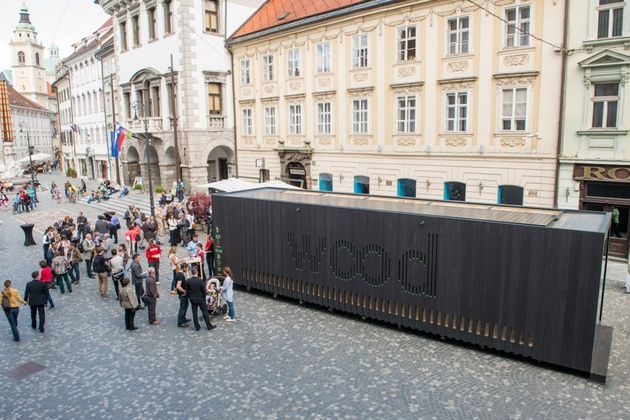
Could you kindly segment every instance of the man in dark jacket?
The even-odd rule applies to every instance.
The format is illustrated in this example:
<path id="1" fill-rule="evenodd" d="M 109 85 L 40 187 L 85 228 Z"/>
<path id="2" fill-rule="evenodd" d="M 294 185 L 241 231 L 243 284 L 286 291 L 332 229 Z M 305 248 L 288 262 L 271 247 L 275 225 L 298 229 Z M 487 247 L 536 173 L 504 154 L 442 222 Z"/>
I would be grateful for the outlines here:
<path id="1" fill-rule="evenodd" d="M 159 293 L 157 287 L 155 276 L 156 276 L 156 270 L 151 266 L 147 271 L 148 273 L 145 280 L 146 284 L 145 303 L 148 310 L 148 316 L 149 324 L 154 325 L 159 325 L 160 323 L 156 316 L 156 304 L 159 297 Z"/>
<path id="2" fill-rule="evenodd" d="M 109 234 L 109 223 L 103 215 L 98 215 L 98 219 L 95 223 L 95 231 L 101 234 L 101 236 L 105 234 Z"/>
<path id="3" fill-rule="evenodd" d="M 35 271 L 31 273 L 33 280 L 27 283 L 24 295 L 24 299 L 28 302 L 31 310 L 32 329 L 36 329 L 37 314 L 39 314 L 39 330 L 42 334 L 44 332 L 45 318 L 45 306 L 50 296 L 48 286 L 39 280 L 39 272 Z"/>
<path id="4" fill-rule="evenodd" d="M 146 277 L 146 273 L 143 273 L 142 268 L 140 264 L 140 254 L 133 254 L 132 258 L 132 262 L 130 266 L 131 277 L 132 283 L 134 286 L 138 301 L 138 306 L 135 310 L 141 310 L 146 308 L 141 305 L 142 299 L 144 295 L 143 281 Z"/>
<path id="5" fill-rule="evenodd" d="M 198 309 L 201 309 L 201 312 L 208 330 L 214 329 L 216 327 L 211 324 L 206 302 L 206 294 L 207 294 L 205 285 L 202 279 L 198 277 L 198 271 L 196 267 L 192 267 L 191 270 L 192 277 L 186 281 L 186 287 L 187 295 L 192 306 L 193 323 L 196 331 L 201 329 L 198 318 Z"/>

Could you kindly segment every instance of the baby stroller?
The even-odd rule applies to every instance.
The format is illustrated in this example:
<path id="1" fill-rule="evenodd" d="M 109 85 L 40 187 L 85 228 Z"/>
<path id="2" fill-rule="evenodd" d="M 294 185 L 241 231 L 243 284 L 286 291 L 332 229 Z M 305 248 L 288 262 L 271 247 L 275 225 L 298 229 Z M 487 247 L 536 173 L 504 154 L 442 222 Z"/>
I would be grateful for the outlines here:
<path id="1" fill-rule="evenodd" d="M 227 303 L 219 291 L 219 287 L 221 287 L 220 281 L 216 278 L 211 278 L 207 284 L 207 299 L 208 311 L 211 316 L 214 316 L 220 314 L 226 314 L 228 309 Z M 214 284 L 214 290 L 212 293 L 210 286 L 212 284 Z"/>

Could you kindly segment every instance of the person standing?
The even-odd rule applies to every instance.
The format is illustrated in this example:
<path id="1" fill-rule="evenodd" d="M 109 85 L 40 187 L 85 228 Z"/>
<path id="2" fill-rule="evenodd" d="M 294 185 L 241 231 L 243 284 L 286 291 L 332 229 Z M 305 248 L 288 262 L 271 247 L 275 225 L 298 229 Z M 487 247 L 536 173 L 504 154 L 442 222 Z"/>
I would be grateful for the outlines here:
<path id="1" fill-rule="evenodd" d="M 168 257 L 170 265 L 172 272 L 172 279 L 171 286 L 170 290 L 173 295 L 177 294 L 176 287 L 176 280 L 177 268 L 179 261 L 177 254 L 177 246 L 171 246 Z"/>
<path id="2" fill-rule="evenodd" d="M 155 280 L 158 285 L 160 284 L 159 273 L 160 264 L 161 250 L 160 246 L 156 242 L 154 238 L 149 241 L 149 245 L 145 252 L 146 257 L 148 262 L 148 266 L 154 268 L 155 272 Z"/>
<path id="3" fill-rule="evenodd" d="M 157 229 L 157 225 L 153 218 L 150 215 L 142 225 L 141 228 L 143 236 L 145 241 L 149 244 L 155 239 Z"/>
<path id="4" fill-rule="evenodd" d="M 79 264 L 82 260 L 81 254 L 72 242 L 67 251 L 66 257 L 71 265 L 70 270 L 70 276 L 73 284 L 79 284 L 80 280 L 80 269 Z"/>
<path id="5" fill-rule="evenodd" d="M 227 321 L 231 322 L 235 321 L 235 314 L 233 300 L 233 274 L 231 268 L 226 265 L 223 270 L 225 277 L 221 291 L 227 303 L 228 307 L 228 314 L 223 318 Z"/>
<path id="6" fill-rule="evenodd" d="M 132 331 L 139 329 L 134 325 L 134 323 L 136 309 L 138 306 L 138 301 L 135 293 L 130 284 L 130 280 L 127 278 L 122 279 L 122 288 L 120 292 L 120 305 L 124 308 L 125 312 L 125 326 L 127 330 Z"/>
<path id="7" fill-rule="evenodd" d="M 96 274 L 98 278 L 98 285 L 99 295 L 102 297 L 107 297 L 108 291 L 108 278 L 109 264 L 105 257 L 104 258 L 105 250 L 99 246 L 96 250 L 96 255 L 93 261 L 93 269 Z"/>
<path id="8" fill-rule="evenodd" d="M 618 238 L 622 237 L 620 233 L 619 234 L 620 213 L 619 209 L 615 207 L 613 207 L 611 212 L 612 216 L 612 235 Z"/>
<path id="9" fill-rule="evenodd" d="M 2 306 L 12 331 L 14 341 L 19 343 L 20 337 L 18 327 L 19 303 L 26 305 L 27 303 L 21 296 L 17 290 L 11 287 L 11 280 L 4 280 L 4 289 L 2 292 Z"/>
<path id="10" fill-rule="evenodd" d="M 32 273 L 32 279 L 26 286 L 24 298 L 29 304 L 31 313 L 31 323 L 32 329 L 36 329 L 37 325 L 37 318 L 39 315 L 39 329 L 40 333 L 44 333 L 45 319 L 45 305 L 50 299 L 50 294 L 46 284 L 40 281 L 40 273 L 36 271 Z"/>
<path id="11" fill-rule="evenodd" d="M 137 253 L 137 246 L 138 234 L 135 228 L 135 223 L 131 222 L 130 228 L 125 232 L 125 238 L 128 242 L 130 252 Z"/>
<path id="12" fill-rule="evenodd" d="M 124 260 L 122 256 L 118 252 L 116 249 L 111 249 L 112 257 L 109 262 L 110 262 L 110 267 L 112 279 L 116 295 L 117 300 L 121 299 L 120 298 L 120 283 L 124 277 L 124 267 L 123 269 Z"/>
<path id="13" fill-rule="evenodd" d="M 85 261 L 86 265 L 87 274 L 90 279 L 95 277 L 93 273 L 92 268 L 93 259 L 94 255 L 95 245 L 92 239 L 92 233 L 87 233 L 84 240 L 82 241 L 79 249 L 82 253 L 83 259 Z"/>
<path id="14" fill-rule="evenodd" d="M 88 219 L 87 218 L 83 213 L 84 212 L 79 212 L 79 216 L 78 214 L 77 219 L 78 232 L 81 239 L 82 241 L 85 237 L 85 228 L 88 223 Z"/>
<path id="15" fill-rule="evenodd" d="M 103 215 L 99 215 L 95 223 L 95 231 L 101 235 L 102 236 L 109 233 L 109 224 L 106 219 Z"/>
<path id="16" fill-rule="evenodd" d="M 111 214 L 110 227 L 110 234 L 114 241 L 114 244 L 118 244 L 118 231 L 121 227 L 119 218 L 113 210 L 110 214 Z"/>
<path id="17" fill-rule="evenodd" d="M 170 234 L 169 240 L 171 246 L 177 246 L 181 240 L 180 233 L 177 220 L 172 212 L 167 217 L 167 224 L 169 231 L 169 236 Z"/>
<path id="18" fill-rule="evenodd" d="M 143 281 L 146 277 L 146 273 L 143 273 L 142 268 L 140 262 L 140 255 L 136 253 L 132 257 L 132 262 L 130 268 L 132 279 L 132 283 L 135 287 L 135 291 L 138 303 L 137 310 L 142 310 L 146 308 L 140 304 L 140 303 L 144 294 Z"/>
<path id="19" fill-rule="evenodd" d="M 197 246 L 198 242 L 198 235 L 195 234 L 192 238 L 190 242 L 188 242 L 187 247 L 188 254 L 190 258 L 197 258 L 198 250 Z M 200 268 L 200 264 L 198 263 L 192 263 L 191 266 L 195 266 L 198 271 Z"/>
<path id="20" fill-rule="evenodd" d="M 211 235 L 208 235 L 206 241 L 204 245 L 204 252 L 206 260 L 206 263 L 210 277 L 214 276 L 214 248 L 213 241 Z"/>
<path id="21" fill-rule="evenodd" d="M 160 323 L 156 316 L 156 307 L 157 299 L 160 298 L 156 283 L 156 271 L 152 266 L 148 271 L 146 279 L 146 292 L 144 297 L 144 301 L 146 305 L 148 314 L 148 321 L 150 325 L 159 325 Z"/>
<path id="22" fill-rule="evenodd" d="M 64 281 L 69 293 L 72 293 L 72 289 L 70 281 L 68 275 L 67 271 L 69 267 L 68 262 L 64 256 L 62 255 L 60 251 L 55 251 L 55 256 L 52 261 L 52 268 L 56 276 L 57 284 L 60 290 L 61 294 L 65 294 Z"/>
<path id="23" fill-rule="evenodd" d="M 190 320 L 186 318 L 186 314 L 188 307 L 188 299 L 186 295 L 186 277 L 185 275 L 188 269 L 188 265 L 186 263 L 182 263 L 177 266 L 176 283 L 176 289 L 179 299 L 179 305 L 178 318 L 177 323 L 178 327 L 187 327 L 187 322 L 190 322 Z"/>
<path id="24" fill-rule="evenodd" d="M 41 260 L 39 263 L 40 268 L 39 275 L 39 281 L 41 282 L 49 289 L 53 288 L 54 283 L 53 282 L 53 273 L 46 260 Z M 50 294 L 48 292 L 47 299 L 50 309 L 55 309 L 54 303 Z"/>
<path id="25" fill-rule="evenodd" d="M 215 328 L 211 323 L 207 308 L 206 299 L 206 287 L 203 280 L 198 276 L 198 272 L 196 268 L 192 266 L 191 271 L 192 276 L 186 281 L 186 291 L 192 307 L 192 316 L 194 327 L 196 331 L 200 331 L 200 326 L 198 318 L 198 309 L 200 309 L 206 326 L 209 331 Z"/>
<path id="26" fill-rule="evenodd" d="M 44 235 L 43 234 L 42 242 L 43 246 L 44 258 L 46 258 L 47 253 L 52 241 L 53 232 L 53 228 L 52 227 L 48 227 Z"/>

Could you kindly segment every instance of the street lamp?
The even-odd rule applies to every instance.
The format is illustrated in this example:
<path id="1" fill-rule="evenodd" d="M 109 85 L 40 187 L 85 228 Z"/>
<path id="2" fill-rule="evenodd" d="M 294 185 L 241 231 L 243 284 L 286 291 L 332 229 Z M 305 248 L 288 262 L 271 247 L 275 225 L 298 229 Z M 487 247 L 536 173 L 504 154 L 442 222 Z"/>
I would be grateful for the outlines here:
<path id="1" fill-rule="evenodd" d="M 30 138 L 28 129 L 28 125 L 25 121 L 21 121 L 19 124 L 20 129 L 20 133 L 26 133 L 27 145 L 28 149 L 29 161 L 31 171 L 31 175 L 32 185 L 34 193 L 34 201 L 37 202 L 37 189 L 35 181 L 34 169 L 32 159 L 32 151 L 30 143 Z M 26 129 L 23 127 L 26 126 Z"/>
<path id="2" fill-rule="evenodd" d="M 155 217 L 154 199 L 153 192 L 153 187 L 151 173 L 151 155 L 148 148 L 152 143 L 152 139 L 149 134 L 148 129 L 148 122 L 146 117 L 147 113 L 147 108 L 146 104 L 143 111 L 144 133 L 145 139 L 147 146 L 145 150 L 147 159 L 147 171 L 149 187 L 150 208 L 151 216 Z M 138 112 L 138 106 L 139 102 L 135 101 L 132 105 L 134 112 L 134 121 L 139 121 Z"/>

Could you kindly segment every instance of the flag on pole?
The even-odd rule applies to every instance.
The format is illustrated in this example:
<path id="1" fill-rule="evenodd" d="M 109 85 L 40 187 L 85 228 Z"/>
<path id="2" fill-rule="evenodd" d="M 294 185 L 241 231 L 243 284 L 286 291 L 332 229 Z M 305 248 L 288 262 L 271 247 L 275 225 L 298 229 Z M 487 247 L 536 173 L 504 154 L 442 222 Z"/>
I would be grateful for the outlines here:
<path id="1" fill-rule="evenodd" d="M 112 130 L 110 132 L 110 153 L 113 158 L 118 158 L 119 156 L 119 152 L 116 141 L 115 132 L 116 131 Z"/>

